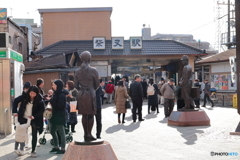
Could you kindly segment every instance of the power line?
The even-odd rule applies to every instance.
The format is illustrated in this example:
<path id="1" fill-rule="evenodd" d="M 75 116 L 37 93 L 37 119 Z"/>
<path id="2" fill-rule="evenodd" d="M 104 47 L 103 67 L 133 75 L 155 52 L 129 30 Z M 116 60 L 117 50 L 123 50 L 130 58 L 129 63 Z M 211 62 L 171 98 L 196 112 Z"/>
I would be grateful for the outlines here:
<path id="1" fill-rule="evenodd" d="M 199 29 L 206 26 L 207 25 L 208 25 L 214 22 L 214 20 L 210 22 L 199 27 L 185 33 L 185 34 Z"/>
<path id="2" fill-rule="evenodd" d="M 208 25 L 214 22 L 216 20 L 214 20 L 201 26 L 190 31 L 186 32 L 187 33 L 194 31 L 206 26 L 207 25 Z M 221 19 L 226 16 L 229 14 L 227 14 L 223 16 L 218 18 L 217 20 Z"/>

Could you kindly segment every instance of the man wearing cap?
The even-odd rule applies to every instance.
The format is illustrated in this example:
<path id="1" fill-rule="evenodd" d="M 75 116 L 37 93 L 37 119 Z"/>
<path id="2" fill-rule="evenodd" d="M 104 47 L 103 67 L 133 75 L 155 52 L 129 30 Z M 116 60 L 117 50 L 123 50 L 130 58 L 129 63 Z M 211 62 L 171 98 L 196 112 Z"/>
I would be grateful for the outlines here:
<path id="1" fill-rule="evenodd" d="M 160 93 L 161 91 L 161 93 L 164 98 L 164 106 L 165 118 L 169 117 L 173 110 L 174 106 L 175 92 L 174 79 L 172 78 L 170 78 L 169 82 L 164 84 L 161 88 Z"/>
<path id="2" fill-rule="evenodd" d="M 189 63 L 189 59 L 187 55 L 183 55 L 181 61 L 182 59 L 182 62 L 184 66 L 182 73 L 182 77 L 179 83 L 181 88 L 181 95 L 184 100 L 185 106 L 183 109 L 194 109 L 194 106 L 193 101 L 190 95 L 192 86 L 192 68 L 190 64 Z"/>
<path id="3" fill-rule="evenodd" d="M 204 94 L 204 103 L 202 107 L 206 107 L 206 100 L 208 99 L 209 102 L 211 102 L 213 108 L 214 106 L 214 104 L 212 100 L 210 99 L 209 95 L 211 94 L 210 90 L 210 86 L 207 79 L 204 80 L 205 86 L 204 90 L 203 88 Z"/>

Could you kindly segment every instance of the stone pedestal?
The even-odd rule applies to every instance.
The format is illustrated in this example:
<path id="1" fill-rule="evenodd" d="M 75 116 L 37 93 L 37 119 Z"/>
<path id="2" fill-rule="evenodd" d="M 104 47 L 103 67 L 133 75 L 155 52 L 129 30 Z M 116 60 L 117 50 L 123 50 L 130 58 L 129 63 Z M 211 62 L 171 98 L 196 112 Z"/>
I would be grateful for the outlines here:
<path id="1" fill-rule="evenodd" d="M 95 145 L 79 145 L 75 144 L 75 142 L 70 143 L 63 157 L 63 160 L 117 160 L 117 158 L 109 142 L 104 141 L 104 143 L 103 144 Z"/>
<path id="2" fill-rule="evenodd" d="M 230 132 L 230 135 L 236 135 L 240 136 L 240 122 L 239 122 L 237 127 L 235 131 L 236 132 Z"/>
<path id="3" fill-rule="evenodd" d="M 210 120 L 205 111 L 173 111 L 168 119 L 168 125 L 177 126 L 209 126 L 210 124 Z"/>

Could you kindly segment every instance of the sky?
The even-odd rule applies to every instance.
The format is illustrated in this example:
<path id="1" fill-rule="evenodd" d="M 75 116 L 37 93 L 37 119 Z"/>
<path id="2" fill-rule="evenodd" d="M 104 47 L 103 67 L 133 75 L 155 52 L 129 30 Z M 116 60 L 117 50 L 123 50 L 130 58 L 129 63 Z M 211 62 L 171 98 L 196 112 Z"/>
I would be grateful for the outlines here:
<path id="1" fill-rule="evenodd" d="M 141 36 L 141 30 L 144 23 L 147 27 L 151 26 L 151 32 L 152 36 L 158 33 L 165 34 L 192 34 L 195 40 L 208 41 L 213 47 L 215 43 L 216 27 L 214 21 L 216 13 L 213 11 L 216 6 L 217 0 L 142 0 L 69 0 L 65 1 L 47 0 L 36 1 L 28 0 L 21 1 L 15 0 L 9 0 L 1 2 L 0 8 L 8 8 L 8 16 L 13 16 L 13 18 L 34 18 L 35 23 L 40 24 L 40 15 L 37 9 L 44 8 L 72 8 L 95 7 L 113 7 L 113 11 L 111 16 L 112 28 L 112 36 L 123 36 L 127 39 L 132 36 Z"/>

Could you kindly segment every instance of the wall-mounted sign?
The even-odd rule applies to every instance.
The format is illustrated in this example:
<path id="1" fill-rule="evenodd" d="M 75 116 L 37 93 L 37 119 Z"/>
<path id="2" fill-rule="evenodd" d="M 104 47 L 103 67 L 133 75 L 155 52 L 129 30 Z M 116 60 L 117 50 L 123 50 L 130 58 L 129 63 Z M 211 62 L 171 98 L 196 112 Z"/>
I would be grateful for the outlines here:
<path id="1" fill-rule="evenodd" d="M 0 8 L 0 24 L 7 23 L 7 8 Z"/>
<path id="2" fill-rule="evenodd" d="M 108 65 L 108 61 L 91 61 L 90 65 L 92 66 L 93 64 L 93 66 L 98 65 Z"/>
<path id="3" fill-rule="evenodd" d="M 93 37 L 93 48 L 96 49 L 105 49 L 105 45 L 106 41 L 105 43 L 105 37 Z"/>
<path id="4" fill-rule="evenodd" d="M 7 51 L 0 51 L 0 58 L 7 58 Z"/>
<path id="5" fill-rule="evenodd" d="M 235 83 L 236 79 L 236 57 L 234 56 L 230 56 L 232 57 L 229 57 L 230 66 L 231 70 L 231 78 L 233 83 Z"/>
<path id="6" fill-rule="evenodd" d="M 19 53 L 16 52 L 12 50 L 10 50 L 10 58 L 11 58 L 17 61 L 22 62 L 23 62 L 23 56 Z"/>
<path id="7" fill-rule="evenodd" d="M 91 67 L 95 67 L 98 73 L 99 77 L 107 77 L 108 75 L 108 66 L 94 66 L 94 65 Z"/>
<path id="8" fill-rule="evenodd" d="M 124 37 L 112 37 L 112 49 L 124 49 Z"/>
<path id="9" fill-rule="evenodd" d="M 130 37 L 130 48 L 133 49 L 142 49 L 142 37 Z"/>

